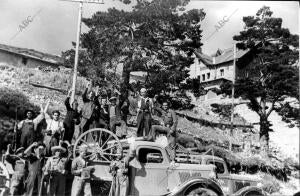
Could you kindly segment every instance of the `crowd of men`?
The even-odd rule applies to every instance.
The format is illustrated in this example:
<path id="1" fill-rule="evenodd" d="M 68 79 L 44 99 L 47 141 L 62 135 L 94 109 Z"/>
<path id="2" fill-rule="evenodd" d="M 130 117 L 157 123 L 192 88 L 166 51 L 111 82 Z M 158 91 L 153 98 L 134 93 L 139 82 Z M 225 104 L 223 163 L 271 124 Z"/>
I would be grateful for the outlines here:
<path id="1" fill-rule="evenodd" d="M 18 123 L 17 128 L 15 147 L 15 152 L 9 144 L 6 154 L 5 160 L 12 165 L 14 172 L 12 176 L 10 192 L 11 195 L 65 195 L 66 181 L 66 175 L 70 174 L 74 175 L 71 193 L 72 196 L 83 195 L 91 195 L 90 174 L 94 171 L 94 167 L 90 166 L 86 157 L 87 151 L 86 147 L 81 146 L 78 157 L 73 157 L 69 150 L 73 143 L 75 138 L 86 131 L 93 128 L 105 128 L 116 134 L 120 138 L 127 138 L 126 126 L 136 126 L 137 130 L 135 135 L 149 141 L 154 141 L 158 133 L 162 133 L 167 135 L 171 144 L 176 136 L 177 118 L 173 110 L 169 109 L 169 104 L 167 100 L 158 101 L 157 96 L 152 99 L 147 96 L 147 90 L 144 88 L 140 89 L 139 93 L 131 92 L 128 98 L 121 105 L 120 98 L 120 94 L 112 92 L 111 90 L 101 91 L 97 88 L 93 91 L 90 83 L 84 91 L 82 95 L 83 106 L 79 112 L 77 100 L 70 101 L 71 90 L 65 101 L 65 105 L 67 113 L 63 121 L 60 118 L 60 112 L 57 110 L 53 111 L 51 117 L 48 113 L 50 102 L 49 100 L 44 109 L 41 104 L 41 112 L 35 117 L 34 110 L 27 110 L 25 119 Z M 117 178 L 121 177 L 125 179 L 123 170 L 127 169 L 129 161 L 133 159 L 135 153 L 134 146 L 131 153 L 126 157 L 121 156 L 117 158 L 116 162 L 112 163 L 111 172 L 114 178 L 110 193 L 111 196 L 127 195 L 127 186 L 121 191 Z M 76 126 L 79 127 L 79 134 L 74 135 Z M 122 131 L 117 131 L 117 126 L 122 126 Z M 154 114 L 161 117 L 154 120 Z M 123 172 L 116 172 L 121 169 Z"/>

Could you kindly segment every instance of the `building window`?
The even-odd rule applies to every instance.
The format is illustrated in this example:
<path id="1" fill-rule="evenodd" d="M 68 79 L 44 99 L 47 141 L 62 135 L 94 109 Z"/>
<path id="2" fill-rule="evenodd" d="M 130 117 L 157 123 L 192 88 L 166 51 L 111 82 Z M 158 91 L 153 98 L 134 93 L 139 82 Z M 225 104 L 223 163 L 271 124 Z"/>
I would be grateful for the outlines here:
<path id="1" fill-rule="evenodd" d="M 207 73 L 207 80 L 211 79 L 210 78 L 210 73 Z"/>
<path id="2" fill-rule="evenodd" d="M 202 81 L 205 81 L 205 74 L 202 74 Z"/>
<path id="3" fill-rule="evenodd" d="M 221 69 L 220 71 L 220 75 L 223 76 L 224 76 L 224 69 Z"/>
<path id="4" fill-rule="evenodd" d="M 197 78 L 200 82 L 200 76 L 201 75 L 197 76 Z"/>
<path id="5" fill-rule="evenodd" d="M 22 64 L 26 65 L 28 61 L 28 59 L 24 57 L 22 59 Z"/>

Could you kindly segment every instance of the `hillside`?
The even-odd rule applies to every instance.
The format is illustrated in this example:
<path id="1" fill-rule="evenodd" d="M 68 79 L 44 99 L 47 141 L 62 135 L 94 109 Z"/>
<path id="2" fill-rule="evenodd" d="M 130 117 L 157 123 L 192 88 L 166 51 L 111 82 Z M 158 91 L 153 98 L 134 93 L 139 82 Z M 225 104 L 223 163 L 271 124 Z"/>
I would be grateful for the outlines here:
<path id="1" fill-rule="evenodd" d="M 229 123 L 228 118 L 212 111 L 210 104 L 206 105 L 196 103 L 197 107 L 190 111 L 177 111 L 179 118 L 179 123 L 178 127 L 181 131 L 182 138 L 187 138 L 193 145 L 205 147 L 215 146 L 216 153 L 225 159 L 229 162 L 237 162 L 247 167 L 254 164 L 263 164 L 272 168 L 283 168 L 283 162 L 274 160 L 269 162 L 265 162 L 258 156 L 250 153 L 257 153 L 250 148 L 246 148 L 248 141 L 257 142 L 258 138 L 257 132 L 252 132 L 247 128 L 238 128 L 233 137 L 229 136 L 228 131 L 228 127 L 221 126 Z M 64 116 L 66 111 L 63 102 L 66 96 L 66 93 L 33 86 L 31 83 L 49 86 L 66 91 L 71 87 L 71 77 L 70 72 L 61 70 L 61 71 L 42 70 L 23 67 L 15 67 L 11 65 L 0 64 L 0 88 L 4 87 L 18 91 L 24 94 L 29 100 L 33 104 L 37 106 L 41 104 L 45 105 L 47 99 L 51 100 L 50 110 L 59 109 Z M 286 129 L 281 131 L 283 124 L 275 115 L 273 126 L 277 125 L 275 122 L 278 122 L 278 129 L 272 134 L 271 138 L 272 144 L 282 144 L 290 152 L 282 151 L 283 154 L 290 155 L 294 158 L 292 154 L 300 149 L 295 145 L 300 142 L 297 139 L 297 132 L 293 129 L 292 131 Z M 276 184 L 280 184 L 280 189 L 272 192 L 279 194 L 283 194 L 292 193 L 287 191 L 288 190 L 295 192 L 300 189 L 296 182 L 298 181 L 293 177 L 290 177 L 290 183 L 283 183 L 270 175 L 260 173 L 261 178 L 269 178 Z M 246 105 L 240 105 L 235 108 L 238 115 L 235 116 L 234 123 L 243 126 L 251 125 L 249 123 L 257 122 L 252 113 L 244 107 Z M 0 119 L 0 133 L 4 130 L 11 130 L 13 126 L 13 119 L 1 116 Z M 79 95 L 87 82 L 85 78 L 79 77 L 77 87 Z M 236 148 L 235 153 L 231 153 L 226 149 L 230 141 L 234 144 Z M 286 138 L 285 144 L 282 139 L 279 141 L 275 139 L 278 138 Z M 288 131 L 293 132 L 292 136 L 284 133 Z M 287 145 L 290 141 L 294 146 L 291 148 Z M 294 140 L 288 140 L 291 136 Z M 183 142 L 187 140 L 182 140 Z M 279 149 L 283 150 L 284 148 Z"/>

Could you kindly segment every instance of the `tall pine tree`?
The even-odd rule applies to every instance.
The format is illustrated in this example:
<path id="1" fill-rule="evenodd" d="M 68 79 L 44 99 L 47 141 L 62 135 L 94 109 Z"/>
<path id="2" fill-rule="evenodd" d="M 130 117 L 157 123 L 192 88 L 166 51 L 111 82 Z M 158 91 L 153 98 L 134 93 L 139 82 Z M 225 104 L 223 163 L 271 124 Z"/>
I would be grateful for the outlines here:
<path id="1" fill-rule="evenodd" d="M 251 16 L 243 17 L 243 21 L 245 24 L 244 30 L 240 32 L 240 34 L 233 37 L 234 40 L 238 41 L 237 47 L 241 49 L 251 49 L 255 57 L 250 66 L 250 72 L 249 77 L 243 78 L 237 78 L 235 86 L 235 96 L 244 98 L 250 100 L 249 107 L 259 115 L 260 121 L 260 140 L 262 152 L 263 152 L 265 156 L 269 148 L 269 138 L 270 124 L 268 118 L 274 109 L 276 103 L 281 101 L 288 96 L 298 98 L 299 90 L 298 86 L 299 76 L 298 69 L 296 65 L 299 54 L 297 50 L 299 37 L 290 33 L 288 29 L 282 27 L 282 18 L 271 17 L 273 13 L 269 7 L 264 6 L 257 11 L 256 16 Z M 231 85 L 223 84 L 221 88 L 223 92 L 230 92 Z"/>

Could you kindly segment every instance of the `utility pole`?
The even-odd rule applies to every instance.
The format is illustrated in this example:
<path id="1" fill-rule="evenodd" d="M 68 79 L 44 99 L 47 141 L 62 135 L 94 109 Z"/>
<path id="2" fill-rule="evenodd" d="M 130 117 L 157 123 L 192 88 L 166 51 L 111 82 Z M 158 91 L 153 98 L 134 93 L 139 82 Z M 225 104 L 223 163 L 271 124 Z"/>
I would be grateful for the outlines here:
<path id="1" fill-rule="evenodd" d="M 233 127 L 234 113 L 234 93 L 235 89 L 234 87 L 235 83 L 236 67 L 236 44 L 234 41 L 233 54 L 233 72 L 232 89 L 232 99 L 231 116 L 231 124 L 230 133 L 230 137 L 233 137 L 233 131 L 234 125 Z M 230 140 L 229 145 L 229 150 L 232 151 L 232 140 Z"/>
<path id="2" fill-rule="evenodd" d="M 59 1 L 64 1 L 75 2 L 79 3 L 79 9 L 78 18 L 77 31 L 75 56 L 74 65 L 73 79 L 72 86 L 71 91 L 72 89 L 71 100 L 70 98 L 71 103 L 74 101 L 76 92 L 77 71 L 78 66 L 79 48 L 80 40 L 81 28 L 81 24 L 83 7 L 83 3 L 91 3 L 100 4 L 104 4 L 104 1 L 102 0 L 61 0 Z"/>

